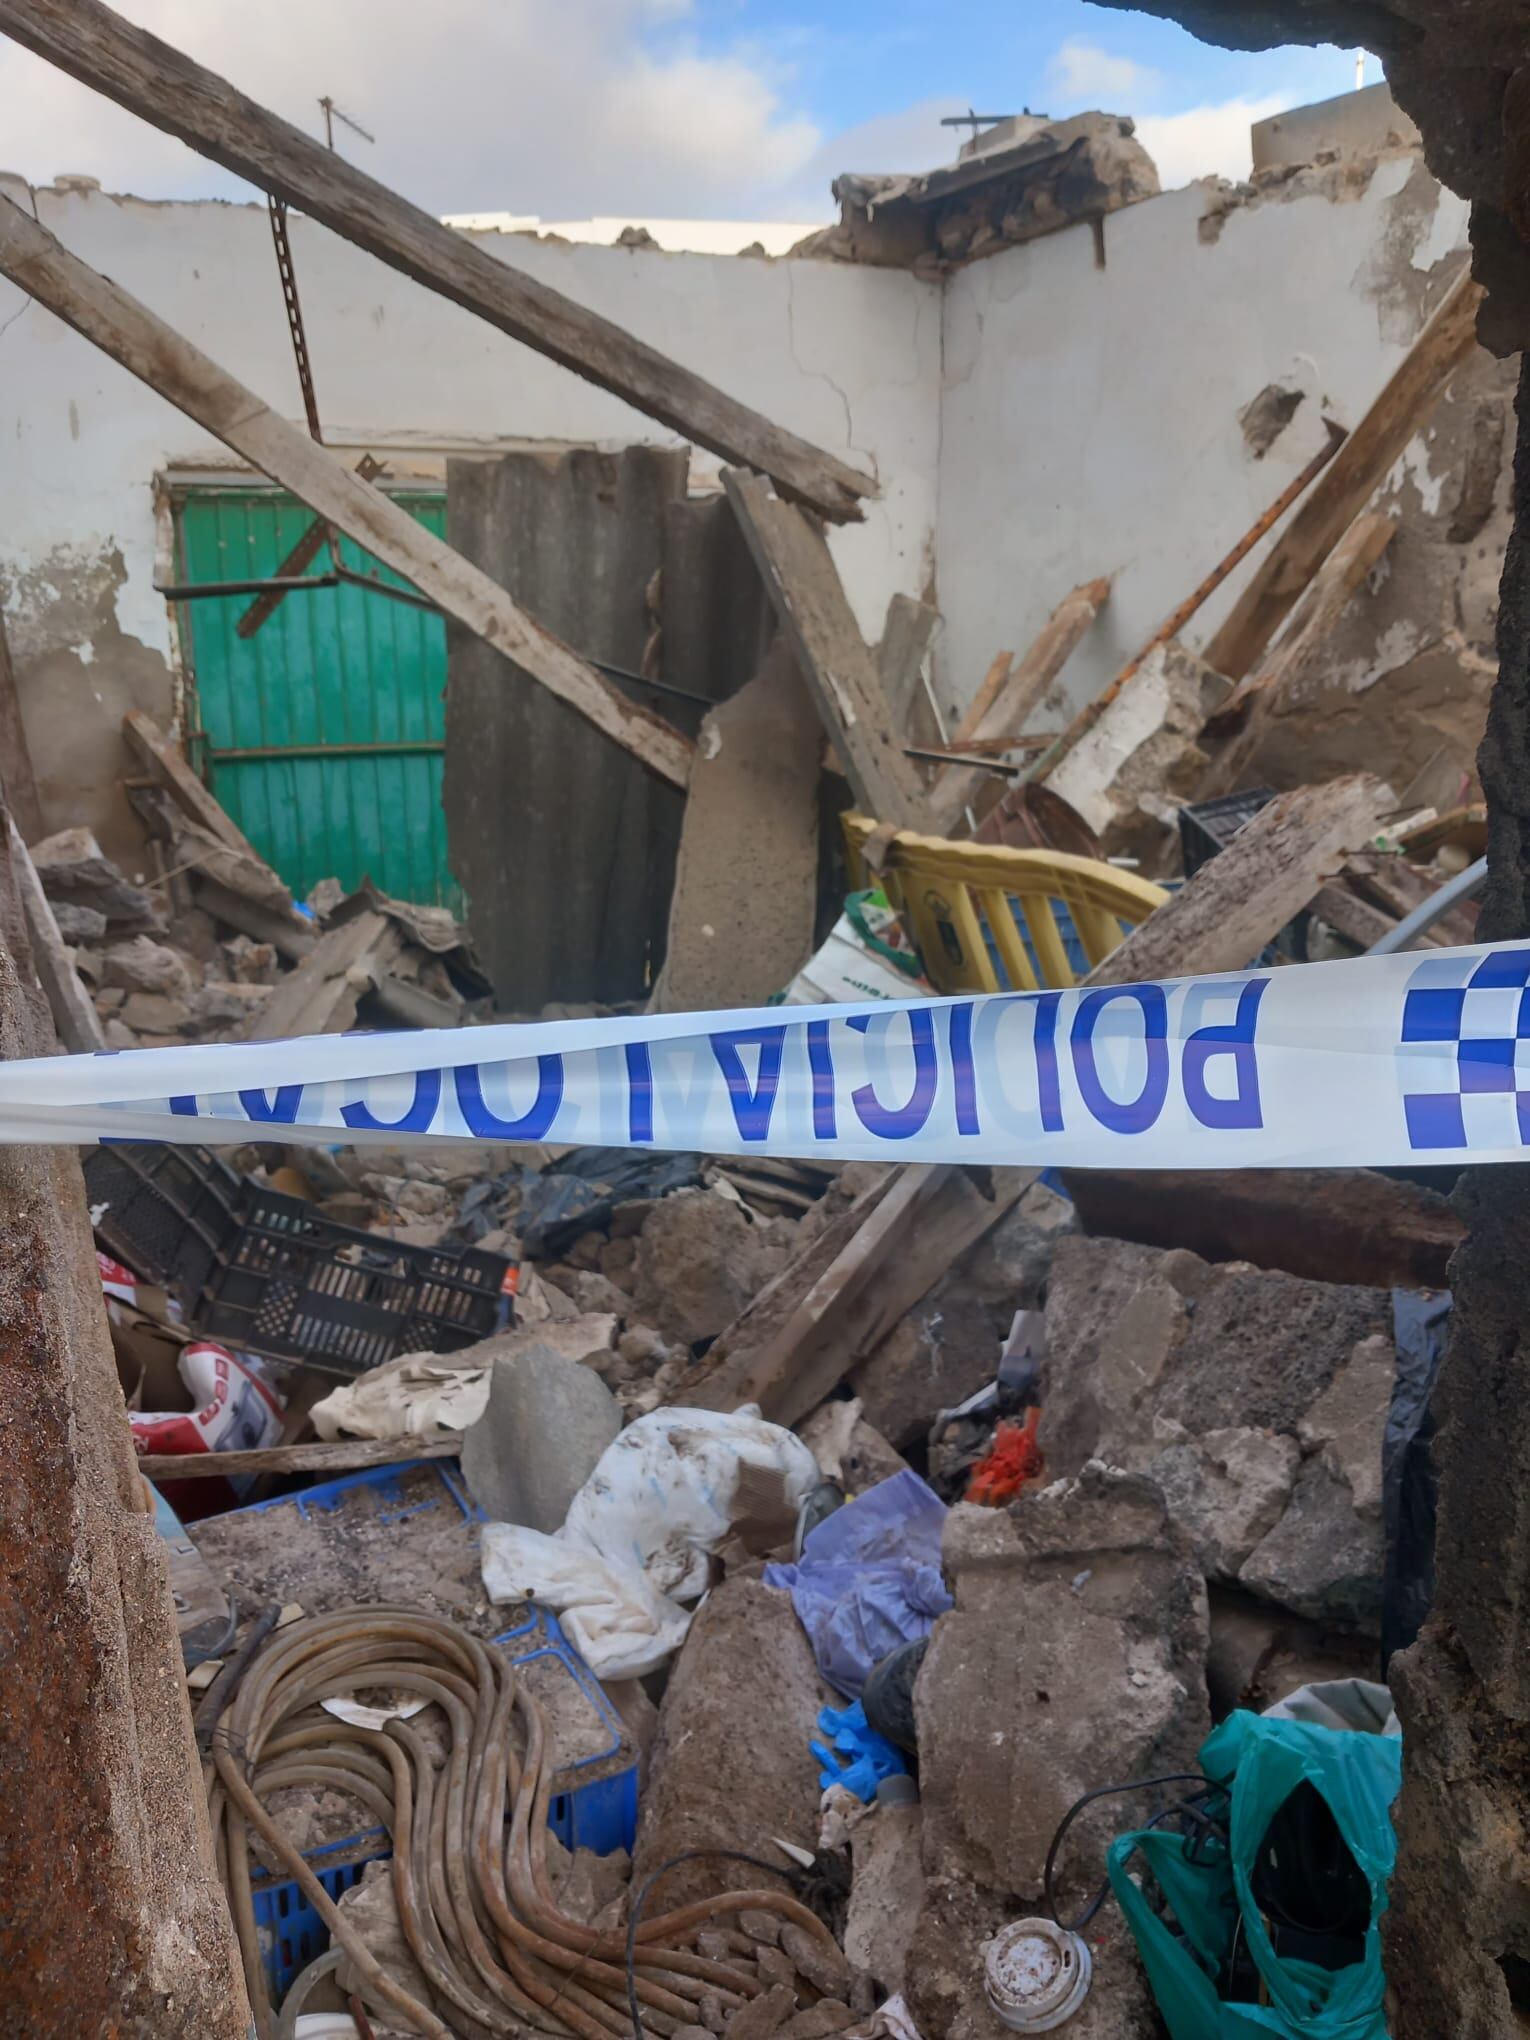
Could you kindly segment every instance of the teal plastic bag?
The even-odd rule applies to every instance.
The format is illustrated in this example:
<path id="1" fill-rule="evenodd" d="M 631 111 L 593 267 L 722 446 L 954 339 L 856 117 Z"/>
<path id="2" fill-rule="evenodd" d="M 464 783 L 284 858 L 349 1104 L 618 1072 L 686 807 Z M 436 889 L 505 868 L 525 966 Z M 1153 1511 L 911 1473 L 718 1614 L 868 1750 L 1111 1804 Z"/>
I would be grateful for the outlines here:
<path id="1" fill-rule="evenodd" d="M 1110 1884 L 1136 1939 L 1152 1988 L 1173 2040 L 1261 2040 L 1272 2033 L 1290 2040 L 1386 2040 L 1380 1926 L 1397 1847 L 1390 1811 L 1401 1781 L 1401 1739 L 1238 1712 L 1222 1723 L 1201 1747 L 1202 1771 L 1230 1792 L 1229 1846 L 1208 1848 L 1164 1829 L 1120 1835 L 1106 1851 Z M 1335 1972 L 1275 1954 L 1249 1882 L 1258 1852 L 1274 1813 L 1304 1781 L 1325 1799 L 1371 1893 L 1363 1959 Z M 1240 1933 L 1268 1991 L 1269 2005 L 1223 2002 L 1214 1982 Z M 1174 1934 L 1129 1872 L 1134 1857 L 1152 1874 L 1180 1931 Z"/>

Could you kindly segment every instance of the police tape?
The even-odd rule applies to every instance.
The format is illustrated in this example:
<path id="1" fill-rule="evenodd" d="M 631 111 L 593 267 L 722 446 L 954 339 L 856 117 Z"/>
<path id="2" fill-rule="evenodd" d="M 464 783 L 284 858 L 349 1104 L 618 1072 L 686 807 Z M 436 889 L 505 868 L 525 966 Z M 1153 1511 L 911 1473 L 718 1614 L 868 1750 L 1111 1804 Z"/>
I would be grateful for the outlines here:
<path id="1" fill-rule="evenodd" d="M 411 1145 L 453 1140 L 545 1142 L 824 1159 L 1129 1168 L 1309 1167 L 1522 1160 L 1530 1153 L 1530 944 L 1501 944 L 1107 987 L 820 1007 L 776 1007 L 110 1052 L 0 1064 L 0 1141 L 88 1143 L 121 1140 L 216 1144 L 271 1138 L 293 1143 Z"/>

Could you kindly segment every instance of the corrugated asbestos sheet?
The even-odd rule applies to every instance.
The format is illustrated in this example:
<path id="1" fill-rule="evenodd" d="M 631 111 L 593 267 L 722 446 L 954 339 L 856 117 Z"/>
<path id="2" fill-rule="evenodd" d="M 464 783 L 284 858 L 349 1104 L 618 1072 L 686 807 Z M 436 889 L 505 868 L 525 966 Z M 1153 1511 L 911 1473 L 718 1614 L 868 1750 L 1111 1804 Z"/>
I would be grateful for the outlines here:
<path id="1" fill-rule="evenodd" d="M 449 623 L 444 797 L 452 868 L 465 893 L 470 927 L 502 1010 L 533 1014 L 550 1003 L 643 1001 L 662 961 L 683 798 L 477 638 Z M 712 699 L 724 699 L 751 676 L 768 627 L 763 591 L 724 501 L 685 501 L 687 458 L 683 452 L 637 447 L 613 455 L 583 449 L 448 464 L 447 541 L 502 584 L 531 614 L 585 655 L 638 672 L 661 617 L 660 677 Z M 693 736 L 705 710 L 666 696 L 625 689 Z"/>

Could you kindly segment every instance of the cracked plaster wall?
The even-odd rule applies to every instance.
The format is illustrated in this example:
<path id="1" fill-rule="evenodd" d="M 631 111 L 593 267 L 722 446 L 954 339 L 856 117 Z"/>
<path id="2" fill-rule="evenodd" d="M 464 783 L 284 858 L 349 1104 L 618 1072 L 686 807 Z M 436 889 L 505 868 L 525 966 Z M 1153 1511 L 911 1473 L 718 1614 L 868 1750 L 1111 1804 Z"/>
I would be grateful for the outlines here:
<path id="1" fill-rule="evenodd" d="M 998 648 L 1023 650 L 1070 587 L 1096 573 L 1114 576 L 1111 598 L 1032 724 L 1052 729 L 1101 688 L 1322 445 L 1324 412 L 1353 428 L 1392 371 L 1464 255 L 1468 209 L 1408 153 L 1270 175 L 1257 193 L 1192 186 L 1113 213 L 1104 221 L 1105 267 L 1086 224 L 966 267 L 947 279 L 937 558 L 945 630 L 939 691 L 947 702 L 968 700 Z M 1359 720 L 1365 760 L 1400 786 L 1443 747 L 1469 771 L 1491 682 L 1497 575 L 1507 529 L 1511 365 L 1474 356 L 1377 498 L 1403 520 L 1389 554 L 1347 612 L 1299 699 L 1256 764 L 1279 785 L 1354 766 Z M 1257 458 L 1239 419 L 1270 384 L 1303 393 L 1287 425 Z M 1195 648 L 1207 642 L 1261 555 L 1258 549 L 1182 635 Z"/>
<path id="2" fill-rule="evenodd" d="M 120 716 L 133 705 L 167 718 L 173 705 L 170 617 L 155 591 L 155 476 L 232 464 L 222 448 L 132 377 L 0 278 L 0 585 L 28 734 L 50 827 L 88 819 L 116 854 L 139 856 L 137 827 L 121 790 Z M 893 592 L 922 593 L 932 573 L 940 361 L 939 286 L 903 273 L 813 262 L 659 253 L 479 233 L 481 245 L 610 318 L 804 437 L 870 465 L 883 485 L 863 524 L 833 532 L 831 542 L 863 628 L 875 641 Z M 541 444 L 675 443 L 675 434 L 404 278 L 313 222 L 293 215 L 290 230 L 321 415 L 332 445 L 392 454 L 394 472 L 439 473 L 440 454 Z M 264 206 L 209 203 L 156 204 L 66 185 L 35 193 L 37 216 L 77 255 L 106 272 L 295 423 L 303 416 Z M 30 211 L 33 198 L 21 181 L 0 175 L 0 189 Z M 716 461 L 697 456 L 697 480 L 716 475 Z"/>

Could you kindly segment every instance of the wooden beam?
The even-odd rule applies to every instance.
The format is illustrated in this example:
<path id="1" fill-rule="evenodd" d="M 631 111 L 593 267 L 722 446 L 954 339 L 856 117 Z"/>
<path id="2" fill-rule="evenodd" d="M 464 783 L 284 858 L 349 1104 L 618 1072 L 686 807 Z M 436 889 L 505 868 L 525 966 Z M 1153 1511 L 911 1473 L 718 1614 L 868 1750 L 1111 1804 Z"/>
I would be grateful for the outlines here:
<path id="1" fill-rule="evenodd" d="M 719 456 L 771 475 L 783 493 L 838 521 L 857 517 L 859 500 L 877 494 L 872 477 L 763 417 L 603 317 L 484 250 L 175 49 L 95 0 L 0 0 L 0 30 L 80 81 L 363 248 L 381 260 Z"/>
<path id="2" fill-rule="evenodd" d="M 138 1462 L 138 1471 L 148 1480 L 158 1481 L 265 1474 L 284 1475 L 346 1471 L 455 1456 L 462 1450 L 460 1432 L 436 1436 L 400 1437 L 387 1440 L 344 1439 L 205 1453 L 143 1455 Z"/>
<path id="3" fill-rule="evenodd" d="M 941 620 L 937 609 L 898 592 L 889 599 L 882 636 L 874 654 L 888 713 L 896 729 L 913 742 L 925 734 L 939 734 L 934 728 L 934 714 L 924 694 L 922 664 Z"/>
<path id="4" fill-rule="evenodd" d="M 0 271 L 237 453 L 418 588 L 446 613 L 490 644 L 660 776 L 684 787 L 693 747 L 679 731 L 624 699 L 598 673 L 515 605 L 506 592 L 301 430 L 290 424 L 143 305 L 72 254 L 9 199 L 0 197 Z"/>
<path id="5" fill-rule="evenodd" d="M 1297 601 L 1283 632 L 1256 672 L 1242 679 L 1204 724 L 1204 734 L 1215 737 L 1241 729 L 1255 703 L 1261 700 L 1271 705 L 1288 695 L 1310 665 L 1312 658 L 1338 622 L 1355 591 L 1378 562 L 1398 528 L 1399 518 L 1389 512 L 1365 512 L 1354 521 Z"/>
<path id="6" fill-rule="evenodd" d="M 1013 651 L 1001 650 L 994 656 L 971 702 L 950 733 L 947 746 L 954 751 L 962 749 L 982 727 L 991 706 L 1008 679 L 1013 667 L 1015 655 Z"/>
<path id="7" fill-rule="evenodd" d="M 1107 960 L 1114 982 L 1138 982 L 1195 972 L 1246 968 L 1260 951 L 1372 837 L 1393 800 L 1389 789 L 1369 775 L 1353 775 L 1278 795 L 1239 831 L 1227 848 L 1203 865 L 1189 882 L 1128 935 Z M 1227 960 L 1215 963 L 1193 960 L 1214 952 Z"/>
<path id="8" fill-rule="evenodd" d="M 93 1001 L 80 978 L 14 817 L 7 815 L 13 879 L 21 900 L 34 968 L 64 1047 L 74 1053 L 92 1053 L 105 1048 L 105 1034 Z"/>
<path id="9" fill-rule="evenodd" d="M 123 717 L 123 731 L 130 751 L 164 786 L 185 815 L 221 840 L 228 848 L 260 865 L 264 860 L 190 766 L 181 749 L 147 714 L 134 708 Z"/>
<path id="10" fill-rule="evenodd" d="M 1475 320 L 1482 293 L 1464 267 L 1408 352 L 1296 516 L 1274 544 L 1203 654 L 1209 664 L 1236 681 L 1251 671 L 1296 600 L 1430 414 L 1457 368 L 1476 346 Z"/>
<path id="11" fill-rule="evenodd" d="M 1110 594 L 1110 579 L 1101 577 L 1074 588 L 1056 608 L 1020 662 L 997 689 L 970 728 L 961 733 L 968 739 L 981 740 L 1020 730 L 1038 706 Z M 965 812 L 977 799 L 991 777 L 979 769 L 955 764 L 938 775 L 930 795 L 931 831 L 947 836 L 961 830 Z M 958 736 L 953 734 L 952 749 L 962 748 Z"/>
<path id="12" fill-rule="evenodd" d="M 3 618 L 0 613 L 0 793 L 24 841 L 38 842 L 47 834 L 39 793 L 20 710 L 20 703 Z"/>
<path id="13" fill-rule="evenodd" d="M 764 481 L 736 470 L 723 470 L 723 484 L 825 728 L 839 755 L 859 809 L 877 820 L 915 829 L 924 825 L 924 793 L 890 715 L 873 655 L 861 634 L 823 533 L 800 508 L 773 495 Z"/>
<path id="14" fill-rule="evenodd" d="M 1259 747 L 1271 715 L 1278 713 L 1307 673 L 1362 583 L 1385 551 L 1397 529 L 1398 517 L 1386 512 L 1363 512 L 1352 524 L 1294 605 L 1283 633 L 1255 673 L 1240 681 L 1203 726 L 1203 738 L 1219 745 L 1196 796 L 1204 800 L 1237 787 Z"/>

